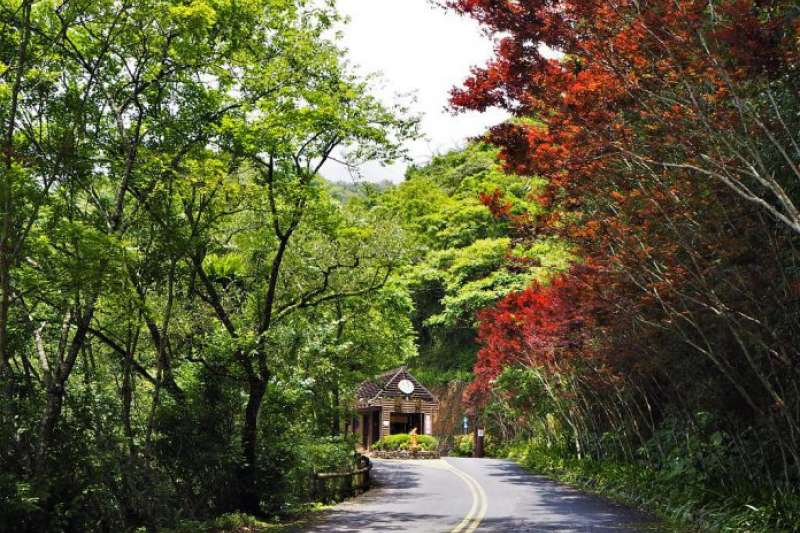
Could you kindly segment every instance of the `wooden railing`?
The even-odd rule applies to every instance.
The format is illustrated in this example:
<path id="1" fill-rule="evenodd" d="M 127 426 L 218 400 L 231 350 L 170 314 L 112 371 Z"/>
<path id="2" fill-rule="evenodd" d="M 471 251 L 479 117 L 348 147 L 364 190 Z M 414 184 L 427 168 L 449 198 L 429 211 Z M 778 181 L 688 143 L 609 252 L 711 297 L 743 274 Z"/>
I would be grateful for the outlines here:
<path id="1" fill-rule="evenodd" d="M 353 470 L 348 472 L 314 473 L 312 477 L 312 496 L 317 501 L 328 503 L 341 500 L 362 493 L 370 488 L 371 481 L 370 474 L 372 465 L 368 457 L 360 455 L 356 462 L 356 466 Z"/>

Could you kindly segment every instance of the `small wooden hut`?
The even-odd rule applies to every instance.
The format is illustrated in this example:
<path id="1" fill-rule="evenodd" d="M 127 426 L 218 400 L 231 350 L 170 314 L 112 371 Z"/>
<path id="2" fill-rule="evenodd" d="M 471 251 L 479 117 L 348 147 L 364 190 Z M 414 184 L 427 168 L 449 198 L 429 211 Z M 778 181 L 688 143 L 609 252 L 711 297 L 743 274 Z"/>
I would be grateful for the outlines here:
<path id="1" fill-rule="evenodd" d="M 433 418 L 438 413 L 438 399 L 413 376 L 408 372 L 407 367 L 403 366 L 362 382 L 357 390 L 356 401 L 357 416 L 353 420 L 353 429 L 360 437 L 362 447 L 368 449 L 382 436 L 401 433 L 408 433 L 415 427 L 419 434 L 432 434 Z"/>

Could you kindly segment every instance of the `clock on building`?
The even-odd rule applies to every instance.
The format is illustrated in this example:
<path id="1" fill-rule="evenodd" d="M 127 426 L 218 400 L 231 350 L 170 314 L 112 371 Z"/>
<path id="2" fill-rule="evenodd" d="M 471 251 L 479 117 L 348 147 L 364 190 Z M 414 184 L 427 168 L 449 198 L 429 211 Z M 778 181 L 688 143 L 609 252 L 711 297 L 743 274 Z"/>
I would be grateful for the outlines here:
<path id="1" fill-rule="evenodd" d="M 409 395 L 414 392 L 415 388 L 413 383 L 407 379 L 403 379 L 398 383 L 398 387 L 400 391 L 404 394 Z"/>

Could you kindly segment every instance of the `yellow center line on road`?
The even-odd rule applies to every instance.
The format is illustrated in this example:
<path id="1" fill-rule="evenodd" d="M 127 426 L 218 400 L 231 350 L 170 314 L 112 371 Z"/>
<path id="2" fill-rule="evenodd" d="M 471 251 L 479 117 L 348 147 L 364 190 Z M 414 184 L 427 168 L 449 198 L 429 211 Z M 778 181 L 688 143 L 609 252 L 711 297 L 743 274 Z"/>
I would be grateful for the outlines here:
<path id="1" fill-rule="evenodd" d="M 448 470 L 461 479 L 467 486 L 472 496 L 472 505 L 467 515 L 448 533 L 473 533 L 479 526 L 486 514 L 488 509 L 488 499 L 483 488 L 473 477 L 442 459 L 435 460 L 406 461 L 420 466 Z"/>
<path id="2" fill-rule="evenodd" d="M 473 503 L 468 513 L 464 518 L 450 533 L 471 533 L 476 530 L 485 516 L 488 508 L 488 499 L 484 490 L 478 482 L 473 477 L 450 464 L 445 462 L 449 470 L 462 479 L 468 487 L 473 497 Z"/>

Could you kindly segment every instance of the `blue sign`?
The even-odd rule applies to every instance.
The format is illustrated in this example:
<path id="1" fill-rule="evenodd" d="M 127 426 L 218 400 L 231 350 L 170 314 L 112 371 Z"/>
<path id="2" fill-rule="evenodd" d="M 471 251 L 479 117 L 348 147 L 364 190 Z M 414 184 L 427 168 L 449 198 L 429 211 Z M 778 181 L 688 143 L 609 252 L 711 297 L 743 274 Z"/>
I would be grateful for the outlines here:
<path id="1" fill-rule="evenodd" d="M 465 416 L 463 418 L 463 426 L 464 432 L 467 432 L 469 424 L 468 423 L 468 418 L 469 417 Z"/>

